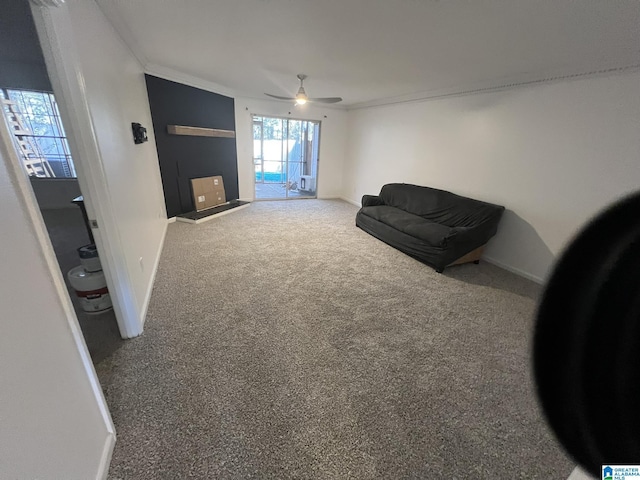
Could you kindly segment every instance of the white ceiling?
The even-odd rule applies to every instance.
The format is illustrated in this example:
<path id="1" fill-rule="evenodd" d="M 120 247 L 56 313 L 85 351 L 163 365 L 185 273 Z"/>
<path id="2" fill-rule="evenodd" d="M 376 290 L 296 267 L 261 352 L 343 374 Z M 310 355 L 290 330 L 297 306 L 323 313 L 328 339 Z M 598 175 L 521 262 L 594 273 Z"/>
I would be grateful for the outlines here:
<path id="1" fill-rule="evenodd" d="M 297 73 L 310 75 L 304 86 L 311 97 L 343 96 L 345 106 L 372 103 L 438 93 L 448 93 L 605 69 L 640 65 L 640 0 L 216 0 L 96 0 L 105 14 L 144 66 L 169 69 L 220 85 L 238 95 L 265 98 L 263 92 L 292 96 L 298 88 Z"/>

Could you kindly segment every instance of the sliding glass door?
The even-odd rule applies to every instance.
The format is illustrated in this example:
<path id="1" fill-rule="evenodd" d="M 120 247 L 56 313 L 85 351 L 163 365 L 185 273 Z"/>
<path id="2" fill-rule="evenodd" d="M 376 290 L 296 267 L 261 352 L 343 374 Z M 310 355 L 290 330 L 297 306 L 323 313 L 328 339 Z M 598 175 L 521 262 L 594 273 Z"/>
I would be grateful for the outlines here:
<path id="1" fill-rule="evenodd" d="M 320 129 L 320 122 L 285 118 L 257 116 L 253 115 L 254 146 L 255 192 L 255 200 L 302 198 L 316 198 L 317 186 L 318 152 Z"/>

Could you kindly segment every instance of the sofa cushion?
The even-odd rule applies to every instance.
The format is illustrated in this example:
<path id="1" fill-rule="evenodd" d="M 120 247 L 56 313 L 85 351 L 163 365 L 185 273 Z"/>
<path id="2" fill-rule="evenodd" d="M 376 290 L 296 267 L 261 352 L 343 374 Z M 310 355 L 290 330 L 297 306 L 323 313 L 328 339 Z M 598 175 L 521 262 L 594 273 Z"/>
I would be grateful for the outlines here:
<path id="1" fill-rule="evenodd" d="M 362 214 L 366 215 L 385 224 L 413 237 L 418 238 L 435 247 L 442 247 L 446 246 L 447 239 L 454 234 L 455 230 L 447 226 L 432 222 L 421 217 L 394 207 L 385 205 L 383 206 L 375 206 L 363 207 L 361 210 Z"/>
<path id="2" fill-rule="evenodd" d="M 503 207 L 461 196 L 445 191 L 422 186 L 395 183 L 384 185 L 380 193 L 380 197 L 385 205 L 392 206 L 434 222 L 452 227 L 472 227 L 484 222 L 494 220 L 496 224 L 502 213 Z"/>

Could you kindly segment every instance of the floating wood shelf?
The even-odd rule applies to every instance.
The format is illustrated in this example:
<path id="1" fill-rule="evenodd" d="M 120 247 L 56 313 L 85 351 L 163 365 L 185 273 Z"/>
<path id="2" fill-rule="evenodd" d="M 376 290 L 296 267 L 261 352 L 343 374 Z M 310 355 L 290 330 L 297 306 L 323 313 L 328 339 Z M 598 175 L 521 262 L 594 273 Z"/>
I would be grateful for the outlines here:
<path id="1" fill-rule="evenodd" d="M 187 126 L 175 125 L 167 125 L 167 130 L 169 134 L 177 135 L 198 136 L 214 137 L 235 138 L 235 131 L 209 128 Z"/>

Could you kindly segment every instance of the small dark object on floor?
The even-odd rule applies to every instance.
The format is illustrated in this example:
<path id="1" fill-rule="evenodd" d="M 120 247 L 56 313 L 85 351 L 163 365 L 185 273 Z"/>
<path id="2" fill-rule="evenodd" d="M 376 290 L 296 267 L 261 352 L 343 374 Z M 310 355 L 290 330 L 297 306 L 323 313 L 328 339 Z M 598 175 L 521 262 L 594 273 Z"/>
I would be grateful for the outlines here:
<path id="1" fill-rule="evenodd" d="M 476 260 L 472 262 L 475 264 L 478 265 L 480 262 L 480 260 Z"/>

